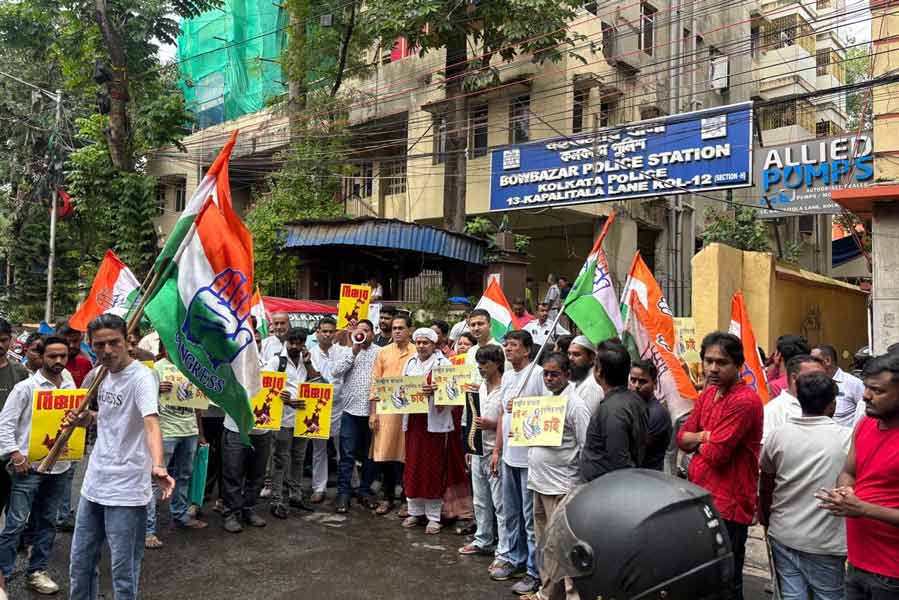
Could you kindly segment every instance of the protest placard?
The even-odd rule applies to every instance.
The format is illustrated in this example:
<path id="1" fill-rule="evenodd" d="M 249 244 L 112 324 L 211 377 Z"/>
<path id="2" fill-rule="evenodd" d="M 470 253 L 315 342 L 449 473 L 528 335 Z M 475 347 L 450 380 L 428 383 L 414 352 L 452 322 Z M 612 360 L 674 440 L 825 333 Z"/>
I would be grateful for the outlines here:
<path id="1" fill-rule="evenodd" d="M 568 400 L 567 396 L 542 396 L 540 397 L 525 397 L 514 399 L 512 409 L 512 430 L 513 436 L 510 440 L 510 446 L 541 446 L 556 447 L 561 445 L 564 426 L 566 405 Z"/>
<path id="2" fill-rule="evenodd" d="M 298 390 L 298 399 L 305 401 L 305 409 L 296 411 L 296 419 L 293 436 L 317 439 L 328 439 L 330 435 L 331 418 L 333 406 L 333 384 L 301 383 Z"/>
<path id="3" fill-rule="evenodd" d="M 204 410 L 208 409 L 209 403 L 208 397 L 198 393 L 197 389 L 175 365 L 169 364 L 156 369 L 161 382 L 170 382 L 172 386 L 172 392 L 158 394 L 160 404 L 173 407 Z"/>
<path id="4" fill-rule="evenodd" d="M 371 293 L 371 288 L 366 285 L 356 285 L 344 283 L 341 286 L 338 309 L 337 329 L 343 329 L 349 326 L 355 327 L 358 321 L 368 318 Z"/>
<path id="5" fill-rule="evenodd" d="M 279 430 L 281 426 L 283 404 L 280 398 L 280 392 L 286 387 L 286 374 L 282 372 L 262 371 L 262 389 L 251 399 L 251 408 L 255 418 L 254 428 L 261 429 Z"/>
<path id="6" fill-rule="evenodd" d="M 378 399 L 377 414 L 411 414 L 428 412 L 428 396 L 424 392 L 425 376 L 406 376 L 404 377 L 387 377 L 376 379 L 374 386 L 375 395 Z"/>
<path id="7" fill-rule="evenodd" d="M 463 386 L 472 382 L 472 371 L 468 365 L 448 365 L 436 367 L 432 370 L 433 382 L 437 387 L 435 394 L 435 405 L 461 406 L 465 404 L 464 390 Z"/>
<path id="8" fill-rule="evenodd" d="M 69 410 L 76 410 L 87 393 L 86 389 L 52 389 L 39 389 L 34 391 L 31 429 L 27 457 L 30 462 L 40 461 L 47 456 L 62 431 L 62 421 Z M 85 427 L 75 427 L 66 445 L 58 459 L 64 461 L 79 460 L 83 457 L 85 442 Z"/>

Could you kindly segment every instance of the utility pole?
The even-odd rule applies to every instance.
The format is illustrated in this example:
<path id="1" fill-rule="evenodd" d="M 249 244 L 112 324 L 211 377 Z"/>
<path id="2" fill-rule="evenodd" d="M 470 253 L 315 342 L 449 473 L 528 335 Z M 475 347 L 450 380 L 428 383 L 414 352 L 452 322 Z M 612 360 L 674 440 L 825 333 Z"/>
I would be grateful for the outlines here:
<path id="1" fill-rule="evenodd" d="M 48 260 L 47 277 L 47 287 L 45 311 L 45 322 L 51 323 L 53 318 L 53 295 L 56 229 L 58 196 L 58 190 L 55 180 L 51 182 L 52 187 L 53 185 L 50 218 L 50 230 Z M 55 171 L 56 153 L 56 147 L 59 142 L 59 136 L 62 108 L 61 104 L 62 98 L 62 91 L 57 88 L 55 98 L 56 106 L 54 132 L 57 139 L 52 150 L 54 154 L 51 158 L 51 171 Z"/>

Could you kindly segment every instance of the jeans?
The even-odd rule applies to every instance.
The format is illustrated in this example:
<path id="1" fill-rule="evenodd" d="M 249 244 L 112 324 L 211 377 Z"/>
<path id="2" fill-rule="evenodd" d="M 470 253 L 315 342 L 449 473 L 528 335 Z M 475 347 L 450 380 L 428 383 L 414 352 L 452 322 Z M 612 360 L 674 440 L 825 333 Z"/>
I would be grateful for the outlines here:
<path id="1" fill-rule="evenodd" d="M 808 600 L 810 592 L 812 600 L 842 600 L 843 594 L 845 556 L 840 556 L 806 553 L 781 544 L 774 539 L 770 538 L 773 562 L 778 579 L 781 600 Z"/>
<path id="2" fill-rule="evenodd" d="M 189 495 L 190 485 L 197 446 L 198 436 L 189 436 L 163 439 L 164 460 L 169 472 L 175 481 L 175 485 L 170 502 L 170 507 L 173 521 L 183 526 L 189 519 L 187 512 L 190 505 Z M 156 504 L 161 491 L 154 483 L 153 488 L 153 497 L 148 504 L 147 525 L 147 535 L 156 533 Z"/>
<path id="3" fill-rule="evenodd" d="M 140 595 L 138 590 L 146 529 L 146 506 L 126 507 L 104 506 L 90 501 L 82 497 L 78 507 L 70 557 L 70 591 L 69 600 L 97 600 L 99 589 L 99 562 L 104 543 L 108 544 L 111 562 L 112 584 L 115 600 L 135 600 Z"/>
<path id="4" fill-rule="evenodd" d="M 748 536 L 748 525 L 738 523 L 731 521 L 723 520 L 726 529 L 731 542 L 734 558 L 734 576 L 733 589 L 734 593 L 733 598 L 736 600 L 743 600 L 743 570 L 745 559 L 745 547 Z"/>
<path id="5" fill-rule="evenodd" d="M 205 491 L 205 496 L 204 500 L 208 501 L 213 495 L 218 487 L 218 498 L 222 498 L 222 443 L 224 427 L 223 428 L 224 417 L 209 417 L 205 416 L 201 419 L 204 437 L 209 446 L 209 453 Z"/>
<path id="6" fill-rule="evenodd" d="M 225 517 L 236 512 L 238 516 L 242 513 L 251 511 L 255 506 L 262 488 L 265 475 L 265 467 L 270 453 L 272 436 L 270 433 L 249 436 L 252 445 L 246 447 L 238 433 L 224 430 L 222 442 L 222 484 L 221 489 L 225 507 Z"/>
<path id="7" fill-rule="evenodd" d="M 271 503 L 275 504 L 285 501 L 302 498 L 302 490 L 301 486 L 306 453 L 310 438 L 300 438 L 294 437 L 294 428 L 282 428 L 275 433 L 272 474 L 272 490 Z M 283 498 L 286 489 L 287 498 Z"/>
<path id="8" fill-rule="evenodd" d="M 58 508 L 57 523 L 61 523 L 70 518 L 74 517 L 74 510 L 71 506 L 71 494 L 76 470 L 78 463 L 73 463 L 72 467 L 63 474 L 67 480 Z"/>
<path id="9" fill-rule="evenodd" d="M 374 479 L 375 472 L 373 463 L 369 457 L 369 450 L 372 437 L 367 416 L 357 416 L 344 412 L 341 417 L 340 438 L 340 444 L 337 494 L 339 498 L 349 499 L 351 492 L 351 485 L 353 469 L 357 461 L 362 463 L 362 471 L 359 492 L 360 497 L 372 496 L 371 485 Z"/>
<path id="10" fill-rule="evenodd" d="M 312 439 L 313 456 L 312 485 L 313 492 L 325 493 L 327 487 L 329 466 L 328 443 L 329 439 Z M 332 429 L 330 433 L 330 439 L 334 440 L 335 449 L 337 450 L 337 458 L 339 464 L 340 454 L 340 422 L 339 420 L 336 428 L 332 425 Z"/>
<path id="11" fill-rule="evenodd" d="M 0 569 L 5 578 L 9 578 L 15 566 L 17 550 L 19 539 L 27 524 L 31 514 L 34 518 L 34 528 L 31 551 L 27 573 L 46 570 L 56 532 L 56 517 L 67 481 L 66 474 L 41 474 L 30 470 L 25 476 L 12 475 L 9 501 L 6 507 L 5 525 L 0 536 Z M 73 464 L 68 471 L 75 470 Z"/>
<path id="12" fill-rule="evenodd" d="M 494 521 L 496 517 L 496 532 L 498 539 L 498 543 L 495 549 L 495 559 L 509 562 L 509 538 L 503 506 L 502 481 L 499 476 L 494 477 L 490 472 L 491 455 L 482 456 L 471 455 L 472 492 L 475 517 L 477 528 L 473 543 L 480 548 L 487 549 L 493 547 L 495 536 Z"/>
<path id="13" fill-rule="evenodd" d="M 511 467 L 503 462 L 502 467 L 502 478 L 503 510 L 505 514 L 505 523 L 508 534 L 509 554 L 509 562 L 516 567 L 526 566 L 528 574 L 539 580 L 539 576 L 536 564 L 536 545 L 533 516 L 533 497 L 531 491 L 527 487 L 528 468 Z"/>
<path id="14" fill-rule="evenodd" d="M 899 600 L 899 578 L 895 578 L 877 574 L 855 567 L 850 562 L 845 581 L 845 600 Z"/>
<path id="15" fill-rule="evenodd" d="M 11 479 L 9 473 L 6 469 L 8 461 L 0 461 L 0 513 L 8 506 L 11 490 Z"/>

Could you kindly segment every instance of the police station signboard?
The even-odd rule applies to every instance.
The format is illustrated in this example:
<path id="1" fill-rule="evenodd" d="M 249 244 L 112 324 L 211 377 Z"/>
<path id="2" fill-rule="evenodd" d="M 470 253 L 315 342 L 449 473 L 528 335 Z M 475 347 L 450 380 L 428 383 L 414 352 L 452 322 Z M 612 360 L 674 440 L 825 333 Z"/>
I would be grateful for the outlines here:
<path id="1" fill-rule="evenodd" d="M 490 211 L 499 211 L 598 202 L 751 186 L 752 112 L 751 102 L 732 105 L 599 130 L 595 140 L 593 133 L 538 141 L 494 150 L 491 156 Z"/>
<path id="2" fill-rule="evenodd" d="M 873 181 L 873 138 L 870 131 L 857 136 L 848 135 L 756 149 L 755 158 L 756 185 L 753 189 L 754 202 L 760 209 L 759 216 L 765 218 L 785 217 L 787 213 L 806 214 L 838 214 L 842 209 L 830 199 L 833 190 L 859 188 Z M 772 210 L 767 208 L 766 198 L 771 204 Z"/>

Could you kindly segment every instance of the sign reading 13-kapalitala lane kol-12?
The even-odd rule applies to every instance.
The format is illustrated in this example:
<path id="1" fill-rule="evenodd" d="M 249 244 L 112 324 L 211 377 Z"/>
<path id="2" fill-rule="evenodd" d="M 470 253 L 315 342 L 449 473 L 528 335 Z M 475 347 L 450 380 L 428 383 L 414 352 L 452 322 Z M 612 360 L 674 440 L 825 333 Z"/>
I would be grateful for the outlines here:
<path id="1" fill-rule="evenodd" d="M 744 187 L 752 183 L 752 103 L 743 103 L 620 125 L 592 132 L 504 147 L 491 152 L 490 211 L 497 211 L 577 204 Z"/>

